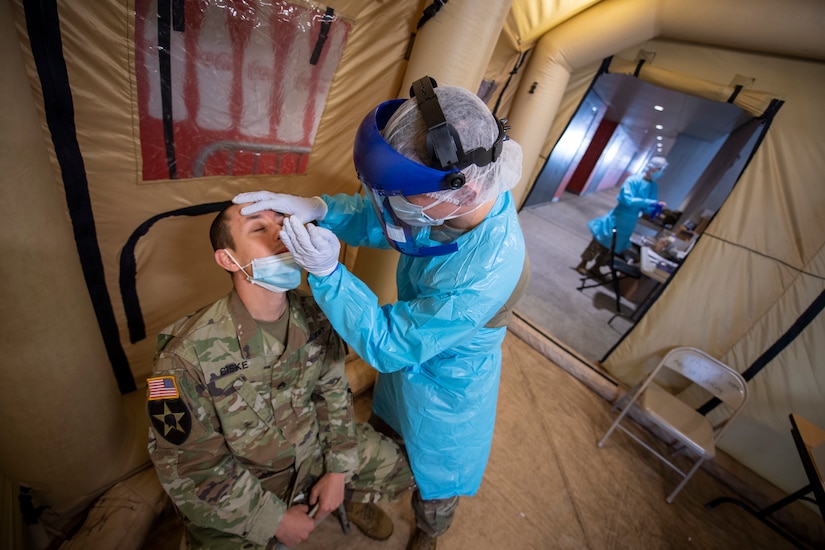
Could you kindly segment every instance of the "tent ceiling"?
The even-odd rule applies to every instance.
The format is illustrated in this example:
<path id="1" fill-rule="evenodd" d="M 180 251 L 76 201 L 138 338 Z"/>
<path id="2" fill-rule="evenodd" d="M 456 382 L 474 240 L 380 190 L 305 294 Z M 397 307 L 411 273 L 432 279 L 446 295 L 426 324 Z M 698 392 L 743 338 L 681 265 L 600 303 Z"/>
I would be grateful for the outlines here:
<path id="1" fill-rule="evenodd" d="M 594 91 L 607 105 L 607 118 L 620 123 L 628 129 L 637 132 L 659 132 L 666 139 L 675 139 L 678 135 L 683 134 L 706 141 L 714 141 L 730 133 L 752 117 L 741 109 L 731 104 L 713 101 L 658 87 L 633 77 L 619 74 L 605 74 L 600 77 L 594 87 Z M 654 110 L 655 104 L 663 107 L 662 111 Z M 654 127 L 660 123 L 663 127 L 660 132 Z"/>

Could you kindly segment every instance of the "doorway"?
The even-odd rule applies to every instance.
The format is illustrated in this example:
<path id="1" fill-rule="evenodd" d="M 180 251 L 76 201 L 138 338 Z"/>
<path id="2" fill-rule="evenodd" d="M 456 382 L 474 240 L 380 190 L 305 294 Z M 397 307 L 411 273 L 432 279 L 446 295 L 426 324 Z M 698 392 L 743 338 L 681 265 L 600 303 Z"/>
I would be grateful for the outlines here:
<path id="1" fill-rule="evenodd" d="M 648 238 L 651 243 L 668 231 L 697 240 L 703 228 L 727 198 L 763 133 L 765 124 L 731 103 L 716 102 L 648 84 L 630 75 L 601 73 L 596 79 L 541 169 L 519 214 L 532 264 L 530 289 L 517 308 L 521 317 L 559 344 L 596 364 L 632 329 L 642 316 L 631 316 L 658 284 L 643 277 L 637 284 L 623 286 L 622 316 L 614 318 L 615 298 L 610 285 L 577 291 L 581 276 L 574 269 L 591 238 L 586 222 L 613 209 L 622 182 L 630 175 L 640 172 L 651 156 L 666 156 L 670 165 L 659 182 L 659 198 L 668 204 L 666 216 L 639 219 L 634 240 L 638 243 Z M 686 246 L 679 261 L 683 261 L 690 249 Z"/>

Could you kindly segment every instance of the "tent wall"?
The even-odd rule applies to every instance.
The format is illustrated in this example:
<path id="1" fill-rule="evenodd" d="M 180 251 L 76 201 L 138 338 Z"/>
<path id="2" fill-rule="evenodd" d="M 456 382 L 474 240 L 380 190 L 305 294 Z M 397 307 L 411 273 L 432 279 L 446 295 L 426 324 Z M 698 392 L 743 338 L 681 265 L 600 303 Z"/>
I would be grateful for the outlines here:
<path id="1" fill-rule="evenodd" d="M 732 70 L 754 77 L 759 88 L 773 90 L 785 101 L 765 137 L 728 198 L 692 252 L 646 317 L 609 357 L 605 367 L 620 379 L 631 383 L 642 375 L 642 369 L 671 346 L 686 344 L 701 347 L 743 373 L 789 330 L 825 289 L 823 246 L 825 242 L 825 190 L 815 175 L 825 170 L 825 142 L 819 130 L 825 122 L 818 93 L 825 81 L 825 64 L 662 42 L 644 45 L 657 51 L 657 60 L 681 70 L 699 70 L 708 75 Z M 825 426 L 825 369 L 817 362 L 823 349 L 825 316 L 820 315 L 750 382 L 752 401 L 722 442 L 723 450 L 785 490 L 792 491 L 805 484 L 789 432 L 788 414 L 794 412 Z"/>
<path id="2" fill-rule="evenodd" d="M 655 53 L 649 80 L 658 85 L 721 100 L 731 95 L 736 75 L 752 76 L 756 92 L 740 106 L 756 114 L 763 112 L 771 97 L 784 102 L 766 137 L 720 212 L 650 312 L 607 358 L 604 367 L 624 383 L 633 384 L 671 347 L 684 344 L 699 347 L 744 372 L 790 329 L 825 289 L 822 250 L 824 238 L 825 194 L 820 175 L 825 169 L 825 142 L 820 131 L 825 120 L 818 95 L 825 84 L 825 45 L 820 38 L 825 15 L 822 3 L 802 1 L 790 5 L 771 2 L 705 2 L 606 0 L 547 32 L 540 39 L 523 74 L 509 114 L 514 138 L 523 144 L 525 169 L 518 193 L 522 197 L 542 165 L 542 144 L 555 142 L 569 117 L 561 108 L 577 104 L 587 89 L 580 81 L 592 78 L 599 60 L 613 55 L 633 66 L 639 49 Z M 797 490 L 805 481 L 789 433 L 788 413 L 795 412 L 825 426 L 825 370 L 816 362 L 822 351 L 825 317 L 820 315 L 750 382 L 753 400 L 722 442 L 722 449 L 786 491 Z"/>
<path id="3" fill-rule="evenodd" d="M 0 162 L 3 184 L 0 189 L 6 209 L 2 241 L 5 260 L 0 263 L 4 282 L 2 303 L 3 377 L 0 393 L 4 419 L 0 428 L 0 471 L 22 484 L 40 491 L 38 496 L 52 502 L 58 509 L 68 509 L 145 463 L 145 428 L 130 413 L 118 391 L 84 283 L 65 204 L 52 171 L 16 37 L 9 3 L 0 5 L 0 36 L 4 45 L 2 57 L 3 76 L 0 93 L 3 99 Z"/>

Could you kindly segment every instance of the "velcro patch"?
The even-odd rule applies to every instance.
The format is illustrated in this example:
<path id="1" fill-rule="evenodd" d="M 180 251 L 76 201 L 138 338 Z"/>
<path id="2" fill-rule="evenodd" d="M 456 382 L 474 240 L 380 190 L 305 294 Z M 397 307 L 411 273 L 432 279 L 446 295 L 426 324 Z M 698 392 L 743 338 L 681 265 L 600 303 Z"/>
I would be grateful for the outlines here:
<path id="1" fill-rule="evenodd" d="M 148 390 L 149 388 L 148 400 L 171 399 L 178 398 L 179 395 L 175 380 L 173 376 L 160 376 L 160 377 L 147 378 Z"/>
<path id="2" fill-rule="evenodd" d="M 191 416 L 183 400 L 179 399 L 167 399 L 148 401 L 148 407 L 149 417 L 152 425 L 156 433 L 170 443 L 177 445 L 184 443 L 190 434 L 192 421 Z"/>

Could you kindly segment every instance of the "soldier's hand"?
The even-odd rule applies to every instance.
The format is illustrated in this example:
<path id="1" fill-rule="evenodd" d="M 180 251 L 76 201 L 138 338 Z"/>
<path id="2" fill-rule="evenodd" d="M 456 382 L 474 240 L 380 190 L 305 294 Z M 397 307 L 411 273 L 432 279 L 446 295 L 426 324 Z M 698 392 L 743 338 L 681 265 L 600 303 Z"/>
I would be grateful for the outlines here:
<path id="1" fill-rule="evenodd" d="M 343 501 L 345 485 L 345 477 L 343 473 L 326 473 L 321 478 L 312 488 L 310 492 L 309 502 L 312 506 L 316 503 L 320 504 L 316 517 L 320 518 L 333 511 L 339 508 Z"/>
<path id="2" fill-rule="evenodd" d="M 315 521 L 307 515 L 310 507 L 300 504 L 287 509 L 275 534 L 276 539 L 285 546 L 289 547 L 293 547 L 306 540 L 315 527 Z"/>

